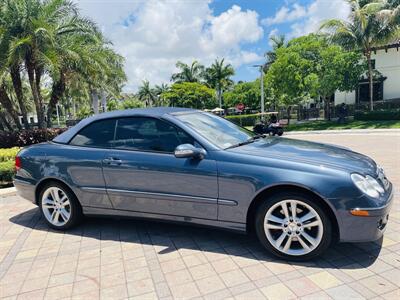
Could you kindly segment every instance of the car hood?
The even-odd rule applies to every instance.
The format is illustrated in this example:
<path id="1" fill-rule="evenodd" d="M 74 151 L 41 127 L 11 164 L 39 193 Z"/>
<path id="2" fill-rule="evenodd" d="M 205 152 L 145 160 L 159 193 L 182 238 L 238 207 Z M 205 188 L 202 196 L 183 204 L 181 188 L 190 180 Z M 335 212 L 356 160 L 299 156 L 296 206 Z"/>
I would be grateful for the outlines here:
<path id="1" fill-rule="evenodd" d="M 300 162 L 310 164 L 329 166 L 337 168 L 349 170 L 351 172 L 367 173 L 372 175 L 376 173 L 376 164 L 371 158 L 343 147 L 331 145 L 287 138 L 273 137 L 267 137 L 256 141 L 252 143 L 230 149 L 232 152 L 256 156 L 270 158 L 280 159 L 288 161 Z"/>

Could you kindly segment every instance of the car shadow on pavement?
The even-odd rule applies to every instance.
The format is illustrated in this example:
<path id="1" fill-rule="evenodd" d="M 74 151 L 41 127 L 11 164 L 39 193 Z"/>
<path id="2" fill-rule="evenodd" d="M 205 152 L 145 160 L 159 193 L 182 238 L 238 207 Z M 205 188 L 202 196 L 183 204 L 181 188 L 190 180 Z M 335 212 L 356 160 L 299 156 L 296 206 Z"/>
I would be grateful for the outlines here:
<path id="1" fill-rule="evenodd" d="M 261 262 L 280 263 L 285 263 L 300 267 L 338 269 L 363 269 L 373 264 L 381 253 L 382 247 L 382 239 L 374 242 L 362 243 L 339 243 L 331 246 L 321 257 L 305 262 L 297 262 L 281 260 L 270 254 L 260 245 L 254 234 L 242 234 L 214 228 L 195 226 L 191 224 L 180 224 L 128 218 L 87 217 L 82 224 L 70 230 L 64 231 L 59 231 L 49 228 L 41 216 L 38 208 L 34 208 L 9 218 L 11 222 L 33 230 L 46 231 L 55 235 L 62 234 L 75 237 L 77 241 L 81 238 L 95 239 L 101 242 L 111 241 L 153 246 L 158 256 L 168 255 L 177 251 L 181 254 L 186 251 L 186 255 L 190 252 L 194 253 L 199 252 L 214 257 L 221 255 L 230 255 L 249 260 L 256 260 Z"/>

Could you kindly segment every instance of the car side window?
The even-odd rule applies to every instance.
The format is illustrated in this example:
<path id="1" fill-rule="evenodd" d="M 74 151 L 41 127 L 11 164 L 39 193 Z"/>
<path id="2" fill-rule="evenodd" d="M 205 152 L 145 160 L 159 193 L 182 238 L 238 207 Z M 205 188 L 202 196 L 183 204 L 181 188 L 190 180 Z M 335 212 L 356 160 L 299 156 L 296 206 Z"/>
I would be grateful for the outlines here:
<path id="1" fill-rule="evenodd" d="M 113 143 L 114 135 L 116 120 L 114 119 L 107 119 L 105 120 L 97 121 L 90 124 L 85 127 L 71 140 L 69 144 L 79 146 L 95 147 L 106 148 L 111 148 Z"/>
<path id="2" fill-rule="evenodd" d="M 118 149 L 125 149 L 130 150 L 145 151 L 168 152 L 172 153 L 178 145 L 186 143 L 194 144 L 194 140 L 182 130 L 164 121 L 152 118 L 140 117 L 134 117 L 130 118 L 122 118 L 117 121 L 116 135 L 114 143 L 114 147 Z"/>

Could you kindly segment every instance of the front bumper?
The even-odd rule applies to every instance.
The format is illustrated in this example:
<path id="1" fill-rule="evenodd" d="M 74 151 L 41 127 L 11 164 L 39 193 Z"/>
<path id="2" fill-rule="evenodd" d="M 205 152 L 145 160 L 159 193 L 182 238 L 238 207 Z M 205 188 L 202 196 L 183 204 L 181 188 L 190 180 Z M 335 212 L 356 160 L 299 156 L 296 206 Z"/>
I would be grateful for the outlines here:
<path id="1" fill-rule="evenodd" d="M 32 183 L 31 182 L 19 179 L 14 179 L 13 183 L 16 189 L 17 193 L 17 195 L 35 204 L 36 204 L 35 189 L 35 185 Z"/>
<path id="2" fill-rule="evenodd" d="M 340 242 L 365 242 L 377 240 L 383 236 L 389 217 L 390 210 L 393 203 L 393 189 L 392 186 L 385 202 L 381 206 L 372 208 L 355 208 L 368 211 L 369 216 L 355 216 L 350 213 L 350 211 L 341 211 L 340 238 Z"/>

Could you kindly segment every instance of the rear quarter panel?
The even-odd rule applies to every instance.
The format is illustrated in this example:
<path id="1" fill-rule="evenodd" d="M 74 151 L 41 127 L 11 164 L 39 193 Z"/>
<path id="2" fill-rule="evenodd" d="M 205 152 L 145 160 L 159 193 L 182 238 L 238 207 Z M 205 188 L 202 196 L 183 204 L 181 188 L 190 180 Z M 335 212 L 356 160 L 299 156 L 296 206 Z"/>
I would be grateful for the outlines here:
<path id="1" fill-rule="evenodd" d="M 40 144 L 24 149 L 20 154 L 21 160 L 23 168 L 19 170 L 16 176 L 16 180 L 21 180 L 31 183 L 37 188 L 42 182 L 53 179 L 58 180 L 68 185 L 77 196 L 82 206 L 102 207 L 107 208 L 112 207 L 106 192 L 102 168 L 102 161 L 107 150 L 91 148 L 80 147 L 54 143 L 49 143 Z"/>

